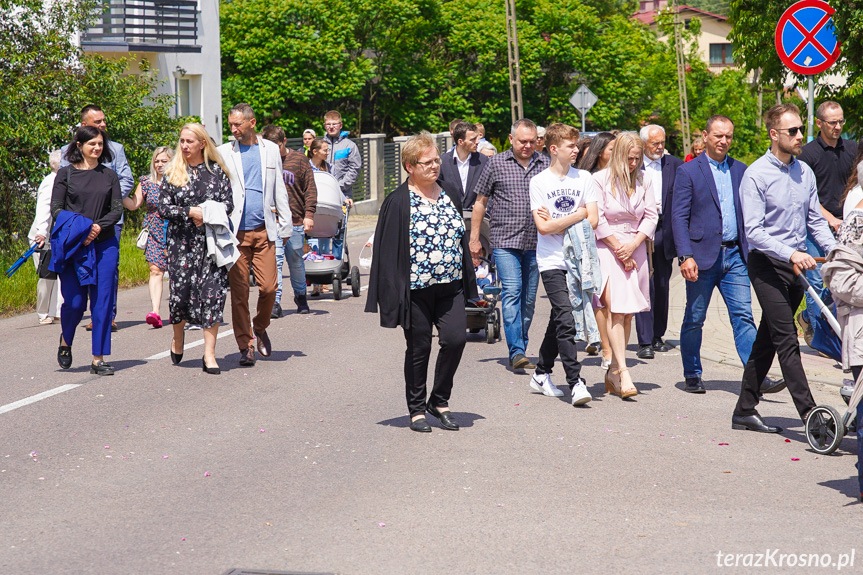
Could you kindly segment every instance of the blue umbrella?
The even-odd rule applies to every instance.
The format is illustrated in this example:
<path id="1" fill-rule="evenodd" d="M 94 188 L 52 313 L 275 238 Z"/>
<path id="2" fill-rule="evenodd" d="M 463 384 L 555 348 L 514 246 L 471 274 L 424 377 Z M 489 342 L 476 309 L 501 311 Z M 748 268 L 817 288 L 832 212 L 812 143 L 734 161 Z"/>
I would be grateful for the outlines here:
<path id="1" fill-rule="evenodd" d="M 12 276 L 31 256 L 37 248 L 37 244 L 33 244 L 10 268 L 6 270 L 5 275 L 8 278 Z"/>

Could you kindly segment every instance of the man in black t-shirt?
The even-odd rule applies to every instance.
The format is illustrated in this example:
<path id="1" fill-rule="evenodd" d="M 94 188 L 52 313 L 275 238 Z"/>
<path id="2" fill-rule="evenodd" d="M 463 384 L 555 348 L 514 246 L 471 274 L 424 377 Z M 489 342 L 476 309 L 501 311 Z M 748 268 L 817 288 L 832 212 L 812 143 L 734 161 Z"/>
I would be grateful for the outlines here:
<path id="1" fill-rule="evenodd" d="M 843 208 L 842 201 L 847 181 L 854 168 L 854 162 L 857 152 L 857 142 L 841 138 L 845 119 L 841 106 L 836 101 L 825 101 L 820 104 L 816 112 L 816 124 L 820 132 L 815 140 L 805 145 L 797 159 L 809 165 L 815 175 L 821 209 L 832 231 L 836 234 L 842 221 Z M 806 300 L 806 308 L 798 319 L 804 332 L 804 336 L 808 345 L 814 334 L 811 325 L 817 319 L 818 309 L 811 297 L 807 293 Z M 819 263 L 817 269 L 806 271 L 807 279 L 819 293 L 823 287 Z M 811 234 L 807 236 L 807 252 L 814 257 L 825 255 L 812 239 Z"/>

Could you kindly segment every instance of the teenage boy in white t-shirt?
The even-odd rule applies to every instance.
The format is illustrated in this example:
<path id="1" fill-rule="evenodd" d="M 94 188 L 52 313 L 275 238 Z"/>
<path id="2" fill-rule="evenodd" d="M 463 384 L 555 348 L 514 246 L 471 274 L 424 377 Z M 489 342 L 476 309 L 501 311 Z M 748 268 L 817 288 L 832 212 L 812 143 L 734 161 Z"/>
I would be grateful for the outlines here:
<path id="1" fill-rule="evenodd" d="M 553 384 L 550 377 L 555 358 L 560 355 L 568 383 L 572 388 L 572 405 L 581 405 L 593 400 L 580 376 L 581 364 L 577 361 L 575 338 L 576 333 L 567 284 L 567 274 L 563 251 L 563 239 L 567 228 L 587 218 L 593 228 L 598 224 L 597 192 L 590 172 L 571 167 L 577 156 L 579 131 L 572 126 L 556 123 L 547 128 L 545 140 L 551 159 L 551 165 L 531 179 L 529 185 L 531 209 L 538 232 L 536 255 L 539 272 L 552 309 L 547 328 L 540 350 L 536 369 L 530 384 L 533 389 L 547 396 L 563 396 L 563 392 Z"/>

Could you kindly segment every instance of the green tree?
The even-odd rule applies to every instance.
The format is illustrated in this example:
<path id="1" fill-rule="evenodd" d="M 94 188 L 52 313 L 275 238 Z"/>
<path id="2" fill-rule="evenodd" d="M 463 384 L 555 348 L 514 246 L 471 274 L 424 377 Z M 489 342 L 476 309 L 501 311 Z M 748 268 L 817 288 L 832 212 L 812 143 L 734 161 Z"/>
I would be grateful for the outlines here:
<path id="1" fill-rule="evenodd" d="M 4 87 L 4 96 L 0 101 L 0 137 L 4 143 L 0 150 L 0 242 L 5 242 L 12 233 L 26 234 L 34 215 L 34 195 L 40 181 L 49 171 L 47 160 L 49 153 L 69 141 L 74 125 L 78 123 L 78 110 L 88 103 L 96 103 L 104 109 L 108 118 L 111 137 L 124 144 L 135 176 L 146 174 L 152 149 L 158 145 L 174 144 L 182 121 L 169 116 L 173 101 L 166 97 L 155 95 L 157 80 L 145 67 L 140 75 L 128 74 L 130 65 L 139 65 L 128 59 L 109 61 L 94 55 L 83 55 L 71 39 L 85 27 L 92 5 L 86 4 L 17 0 L 0 4 L 4 25 L 0 30 L 0 82 Z"/>

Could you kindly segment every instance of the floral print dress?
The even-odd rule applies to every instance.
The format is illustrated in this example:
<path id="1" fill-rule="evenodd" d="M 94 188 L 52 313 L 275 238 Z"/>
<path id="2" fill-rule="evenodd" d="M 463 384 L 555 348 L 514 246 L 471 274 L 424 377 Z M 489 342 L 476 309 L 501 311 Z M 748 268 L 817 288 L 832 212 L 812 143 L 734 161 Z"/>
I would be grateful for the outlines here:
<path id="1" fill-rule="evenodd" d="M 207 328 L 215 326 L 223 321 L 223 314 L 229 282 L 227 268 L 218 266 L 207 254 L 205 226 L 197 227 L 188 216 L 190 208 L 197 206 L 208 200 L 224 203 L 228 215 L 233 211 L 232 189 L 229 178 L 217 163 L 207 167 L 203 164 L 189 167 L 189 183 L 181 187 L 173 186 L 164 177 L 160 188 L 159 207 L 160 216 L 169 222 L 166 241 L 170 292 L 169 299 L 170 320 L 173 325 L 184 321 Z"/>
<path id="2" fill-rule="evenodd" d="M 441 190 L 440 196 L 437 202 L 429 202 L 411 189 L 410 194 L 410 286 L 412 290 L 422 289 L 438 283 L 447 283 L 462 280 L 462 238 L 465 232 L 464 221 L 445 191 Z"/>
<path id="3" fill-rule="evenodd" d="M 145 260 L 163 270 L 167 270 L 167 263 L 165 254 L 166 244 L 166 229 L 165 222 L 159 214 L 159 186 L 147 176 L 141 176 L 140 185 L 146 204 L 147 212 L 143 220 L 143 226 L 149 230 L 145 254 Z"/>

